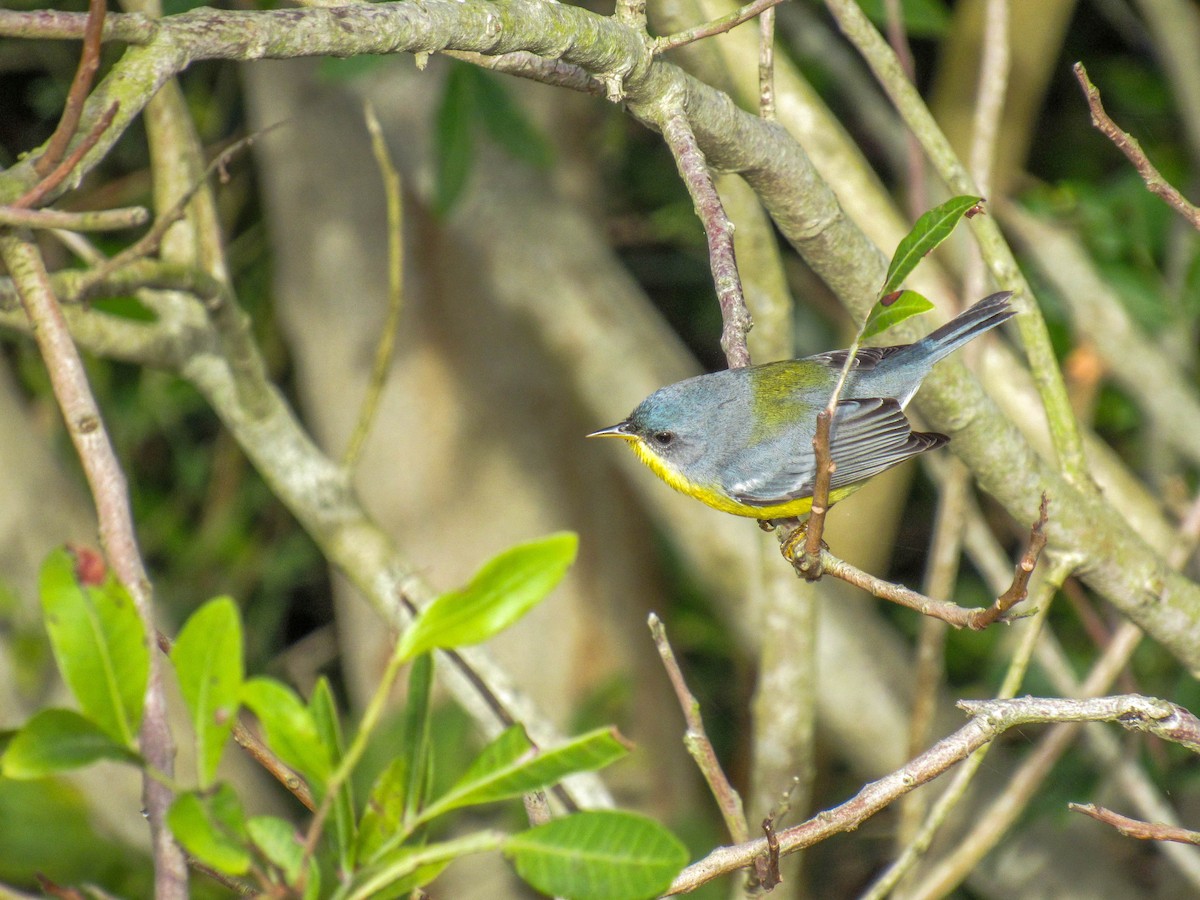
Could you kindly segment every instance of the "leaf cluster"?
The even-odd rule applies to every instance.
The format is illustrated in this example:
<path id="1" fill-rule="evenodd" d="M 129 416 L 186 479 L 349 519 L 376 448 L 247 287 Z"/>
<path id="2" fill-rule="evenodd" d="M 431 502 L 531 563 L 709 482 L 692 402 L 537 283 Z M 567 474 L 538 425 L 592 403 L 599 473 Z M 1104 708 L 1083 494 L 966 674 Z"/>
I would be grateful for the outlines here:
<path id="1" fill-rule="evenodd" d="M 307 702 L 283 682 L 265 676 L 244 677 L 242 623 L 236 603 L 230 597 L 215 597 L 187 619 L 168 657 L 188 710 L 196 763 L 194 787 L 179 786 L 167 819 L 175 837 L 195 860 L 227 877 L 255 879 L 261 889 L 285 896 L 351 898 L 400 897 L 433 880 L 454 860 L 468 854 L 499 851 L 510 859 L 519 877 L 544 893 L 571 898 L 633 898 L 659 895 L 687 861 L 684 846 L 658 823 L 638 814 L 613 810 L 576 812 L 514 833 L 486 829 L 444 840 L 432 839 L 430 825 L 457 810 L 509 800 L 549 788 L 571 774 L 600 769 L 627 755 L 630 748 L 613 728 L 601 728 L 552 747 L 538 748 L 518 723 L 494 738 L 445 792 L 433 792 L 433 772 L 438 741 L 430 729 L 434 652 L 482 642 L 514 623 L 551 593 L 575 558 L 577 537 L 564 532 L 512 548 L 486 563 L 467 585 L 444 594 L 423 610 L 400 638 L 371 708 L 383 705 L 401 665 L 410 665 L 402 739 L 360 805 L 349 780 L 377 719 L 367 712 L 348 746 L 342 731 L 342 718 L 328 680 L 320 679 Z M 42 779 L 104 760 L 144 767 L 137 738 L 151 663 L 150 640 L 126 590 L 111 573 L 97 574 L 69 550 L 57 550 L 44 562 L 40 584 L 41 602 L 54 656 L 80 710 L 46 708 L 6 737 L 0 772 L 10 779 Z M 236 789 L 218 778 L 218 768 L 243 708 L 255 714 L 266 745 L 290 778 L 303 780 L 317 807 L 304 832 L 278 815 L 247 815 Z M 164 772 L 151 775 L 172 783 Z"/>

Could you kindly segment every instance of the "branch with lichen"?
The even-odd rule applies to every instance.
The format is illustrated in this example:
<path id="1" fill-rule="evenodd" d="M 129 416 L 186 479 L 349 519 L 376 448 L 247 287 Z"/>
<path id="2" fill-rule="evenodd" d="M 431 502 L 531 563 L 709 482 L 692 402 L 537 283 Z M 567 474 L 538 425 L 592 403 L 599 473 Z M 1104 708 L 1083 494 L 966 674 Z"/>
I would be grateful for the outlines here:
<path id="1" fill-rule="evenodd" d="M 728 97 L 651 56 L 642 35 L 618 22 L 575 7 L 518 0 L 496 2 L 430 0 L 424 3 L 252 12 L 198 10 L 148 23 L 143 17 L 108 15 L 103 35 L 144 42 L 129 48 L 85 104 L 80 129 L 89 129 L 114 99 L 123 101 L 112 125 L 83 159 L 64 187 L 95 166 L 159 86 L 196 60 L 436 51 L 446 48 L 497 55 L 524 52 L 559 60 L 619 85 L 628 111 L 649 124 L 662 119 L 664 97 L 686 110 L 688 122 L 710 167 L 740 173 L 761 199 L 781 231 L 848 307 L 859 310 L 882 282 L 884 260 L 878 250 L 842 212 L 835 197 L 798 145 L 778 126 L 737 109 Z M 948 363 L 931 375 L 916 403 L 934 428 L 953 436 L 952 448 L 967 463 L 982 486 L 1018 518 L 1032 518 L 1043 490 L 1060 502 L 1047 536 L 1060 547 L 1083 556 L 1084 580 L 1141 624 L 1194 671 L 1200 671 L 1200 586 L 1167 568 L 1138 535 L 1120 525 L 1120 515 L 1085 484 L 1043 461 L 956 365 Z M 49 16 L 0 10 L 0 35 L 82 37 L 86 16 L 55 13 Z M 39 180 L 26 161 L 0 174 L 0 202 L 11 202 Z M 1017 278 L 992 243 L 1001 239 L 976 221 L 976 231 L 1002 283 Z M 1157 585 L 1158 603 L 1144 603 L 1145 585 Z M 1049 369 L 1035 359 L 1034 374 L 1044 382 Z M 1059 444 L 1072 459 L 1068 425 Z M 1026 349 L 1049 346 L 1026 334 Z"/>
<path id="2" fill-rule="evenodd" d="M 778 851 L 784 855 L 820 842 L 838 833 L 853 830 L 908 792 L 939 777 L 963 759 L 1012 728 L 1036 724 L 1096 722 L 1112 722 L 1132 731 L 1151 733 L 1200 753 L 1200 720 L 1184 708 L 1164 700 L 1136 695 L 1122 695 L 1081 700 L 1031 697 L 1004 700 L 962 701 L 958 704 L 973 720 L 894 772 L 866 786 L 851 799 L 798 825 L 776 833 Z M 688 893 L 710 881 L 753 864 L 754 860 L 769 853 L 768 839 L 762 838 L 735 846 L 720 848 L 687 868 L 676 878 L 667 895 Z"/>
<path id="3" fill-rule="evenodd" d="M 127 483 L 86 376 L 83 363 L 55 297 L 40 253 L 29 236 L 5 231 L 0 233 L 0 257 L 9 271 L 45 363 L 56 400 L 86 476 L 96 508 L 101 545 L 115 575 L 130 594 L 147 634 L 154 630 L 153 592 L 138 546 Z M 167 776 L 165 781 L 143 773 L 143 800 L 150 825 L 155 866 L 156 896 L 170 898 L 187 896 L 187 873 L 183 855 L 165 821 L 173 794 L 167 782 L 174 771 L 175 750 L 168 723 L 160 659 L 151 653 L 143 714 L 139 732 L 139 748 L 149 767 Z"/>

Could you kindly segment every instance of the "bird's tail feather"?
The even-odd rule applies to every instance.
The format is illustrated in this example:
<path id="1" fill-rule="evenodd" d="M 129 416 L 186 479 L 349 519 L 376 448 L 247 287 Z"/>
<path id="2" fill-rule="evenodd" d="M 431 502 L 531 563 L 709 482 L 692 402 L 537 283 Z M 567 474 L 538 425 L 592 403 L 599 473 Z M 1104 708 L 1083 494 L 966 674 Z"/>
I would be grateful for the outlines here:
<path id="1" fill-rule="evenodd" d="M 907 349 L 926 358 L 930 366 L 981 334 L 997 326 L 1016 314 L 1010 303 L 1012 291 L 1003 291 L 987 296 Z"/>

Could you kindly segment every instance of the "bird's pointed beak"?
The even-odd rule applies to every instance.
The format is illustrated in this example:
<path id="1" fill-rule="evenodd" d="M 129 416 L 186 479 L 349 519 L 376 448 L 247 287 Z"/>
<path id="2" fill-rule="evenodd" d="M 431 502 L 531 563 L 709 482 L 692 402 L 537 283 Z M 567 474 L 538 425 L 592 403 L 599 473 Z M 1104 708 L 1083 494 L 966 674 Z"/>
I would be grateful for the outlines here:
<path id="1" fill-rule="evenodd" d="M 635 437 L 630 430 L 630 426 L 627 420 L 611 426 L 591 433 L 585 436 L 589 438 L 600 437 L 616 437 L 629 440 Z"/>

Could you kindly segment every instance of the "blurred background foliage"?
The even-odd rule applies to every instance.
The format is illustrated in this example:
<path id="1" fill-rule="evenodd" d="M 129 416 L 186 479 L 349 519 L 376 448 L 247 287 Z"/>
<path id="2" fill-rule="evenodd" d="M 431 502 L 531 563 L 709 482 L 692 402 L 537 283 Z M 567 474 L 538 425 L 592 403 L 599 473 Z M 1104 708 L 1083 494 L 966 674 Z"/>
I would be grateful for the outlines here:
<path id="1" fill-rule="evenodd" d="M 217 592 L 239 597 L 247 627 L 248 671 L 290 675 L 334 624 L 329 572 L 317 548 L 270 491 L 197 393 L 173 375 L 92 358 L 88 368 L 120 456 L 129 471 L 139 533 L 168 631 Z M 1024 206 L 1070 227 L 1136 321 L 1195 379 L 1200 284 L 1197 236 L 1150 193 L 1124 159 L 1092 127 L 1070 63 L 1083 58 L 1113 117 L 1136 136 L 1166 177 L 1186 192 L 1200 182 L 1175 96 L 1135 8 L 1122 0 L 1078 2 L 1049 69 L 1049 86 L 1032 129 L 1029 154 L 1008 190 Z M 589 139 L 596 183 L 612 247 L 700 362 L 710 369 L 724 365 L 717 343 L 720 322 L 699 221 L 662 140 L 612 106 L 596 100 Z M 477 150 L 486 144 L 544 174 L 558 163 L 553 137 L 525 112 L 510 80 L 457 62 L 442 83 L 434 130 L 438 159 L 435 215 L 452 215 L 460 192 L 471 179 L 485 177 Z M 666 595 L 656 598 L 704 710 L 718 751 L 736 781 L 746 778 L 749 701 L 755 673 L 665 537 L 656 548 L 666 575 Z M 64 883 L 84 878 L 126 895 L 138 896 L 137 864 L 84 828 L 70 787 L 3 783 L 0 796 L 0 880 L 19 881 L 35 868 Z M 299 405 L 290 353 L 275 320 L 271 245 L 254 164 L 243 156 L 217 191 L 235 283 L 277 384 Z M 0 41 L 0 165 L 9 165 L 50 136 L 78 57 L 73 43 Z M 1071 382 L 1098 433 L 1177 510 L 1198 490 L 1197 473 L 1160 445 L 1136 403 L 1102 373 Z M 794 59 L 897 194 L 904 192 L 902 135 L 865 128 L 857 88 L 832 66 L 849 57 L 820 6 L 801 0 L 805 29 L 817 22 L 831 46 L 823 57 L 804 52 L 789 38 L 791 9 L 781 7 L 778 51 Z M 214 151 L 249 130 L 238 65 L 231 62 L 193 65 L 180 80 L 202 142 Z M 152 203 L 145 136 L 137 124 L 65 206 L 79 209 Z M 781 241 L 796 310 L 795 355 L 844 345 L 847 323 L 837 303 Z M 1004 629 L 952 634 L 945 653 L 949 691 L 956 696 L 991 696 L 1008 659 Z M 961 3 L 906 0 L 904 8 L 919 84 L 927 93 L 942 76 Z M 0 332 L 0 353 L 57 449 L 59 464 L 83 484 L 48 391 L 46 373 L 30 341 Z M 937 496 L 931 484 L 919 474 L 885 576 L 913 586 L 920 583 Z M 1139 651 L 1124 687 L 1200 707 L 1200 687 L 1163 652 L 1148 644 Z M 1080 616 L 1113 627 L 1113 615 L 1079 595 L 1055 605 L 1050 620 L 1081 673 L 1097 649 Z M 1080 755 L 1068 755 L 1026 817 L 1062 817 L 1065 801 L 1087 795 L 1098 776 Z M 16 602 L 3 603 L 4 627 L 23 649 L 15 669 L 28 696 L 44 689 L 49 657 Z M 1176 797 L 1200 775 L 1192 755 L 1130 737 L 1131 752 L 1145 758 L 1154 779 Z M 623 719 L 631 688 L 619 678 L 603 683 L 577 712 L 575 727 Z M 817 805 L 834 803 L 856 789 L 862 780 L 839 760 L 827 754 L 818 760 Z M 1070 375 L 1070 355 L 1088 352 L 1075 341 L 1053 289 L 1029 269 Z M 810 872 L 845 866 L 830 897 L 871 873 L 846 862 L 836 841 L 813 850 Z M 320 77 L 333 81 L 367 77 L 382 66 L 412 66 L 411 59 L 325 60 Z M 699 852 L 723 840 L 712 810 L 671 823 Z M 954 597 L 965 606 L 989 603 L 988 590 L 970 567 L 964 565 Z M 461 713 L 445 712 L 446 747 L 464 745 L 469 727 Z M 1019 546 L 1021 530 L 999 509 L 987 512 L 1010 548 Z M 910 638 L 919 627 L 912 613 L 889 607 L 881 612 Z M 108 303 L 119 315 L 145 315 L 132 298 Z M 887 827 L 873 824 L 854 840 L 887 842 Z M 326 652 L 320 669 L 340 684 L 338 661 Z M 101 249 L 114 253 L 129 237 L 121 234 L 99 239 Z M 54 859 L 36 857 L 49 831 L 54 834 Z M 1027 690 L 1054 693 L 1034 670 Z M 1005 740 L 1019 756 L 1025 737 L 1018 731 Z M 883 0 L 863 4 L 881 22 Z M 83 0 L 69 0 L 53 8 L 84 10 Z M 50 5 L 26 1 L 8 4 L 32 10 Z M 168 13 L 199 5 L 173 0 Z M 73 263 L 60 249 L 56 265 Z M 110 46 L 105 65 L 121 51 Z"/>

